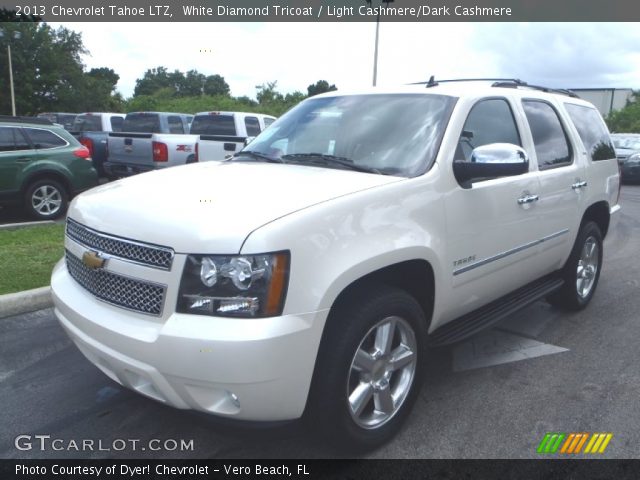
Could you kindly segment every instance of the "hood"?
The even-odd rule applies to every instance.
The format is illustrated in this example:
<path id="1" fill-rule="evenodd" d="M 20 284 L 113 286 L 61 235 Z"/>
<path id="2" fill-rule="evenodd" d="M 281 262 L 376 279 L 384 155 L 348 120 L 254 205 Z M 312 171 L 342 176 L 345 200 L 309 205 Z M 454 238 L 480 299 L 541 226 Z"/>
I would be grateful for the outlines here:
<path id="1" fill-rule="evenodd" d="M 291 213 L 337 197 L 378 186 L 403 180 L 402 178 L 342 170 L 305 166 L 247 162 L 205 162 L 150 172 L 100 186 L 82 194 L 75 199 L 69 209 L 69 217 L 91 228 L 110 234 L 171 247 L 178 253 L 237 253 L 248 234 L 263 225 Z"/>

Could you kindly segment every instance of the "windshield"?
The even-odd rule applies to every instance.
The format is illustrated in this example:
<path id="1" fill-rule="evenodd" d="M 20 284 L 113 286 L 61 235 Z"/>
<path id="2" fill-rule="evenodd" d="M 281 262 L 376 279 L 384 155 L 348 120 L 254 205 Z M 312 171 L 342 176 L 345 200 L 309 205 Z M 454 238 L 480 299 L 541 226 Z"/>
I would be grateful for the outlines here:
<path id="1" fill-rule="evenodd" d="M 410 177 L 423 173 L 433 162 L 456 98 L 439 95 L 405 94 L 373 94 L 316 98 L 303 102 L 275 122 L 252 142 L 244 152 L 252 152 L 288 163 L 305 164 L 335 168 L 346 168 L 350 162 L 361 171 Z M 259 155 L 239 155 L 237 159 L 261 161 Z"/>
<path id="2" fill-rule="evenodd" d="M 629 149 L 636 150 L 640 150 L 640 137 L 616 137 L 612 136 L 612 140 L 616 148 Z"/>

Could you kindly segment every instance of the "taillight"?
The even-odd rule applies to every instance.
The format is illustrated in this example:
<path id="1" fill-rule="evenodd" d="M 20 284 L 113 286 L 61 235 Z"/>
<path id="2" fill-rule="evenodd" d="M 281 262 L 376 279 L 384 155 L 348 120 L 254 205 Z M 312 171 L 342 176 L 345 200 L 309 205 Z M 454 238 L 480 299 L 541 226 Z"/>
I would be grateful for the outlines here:
<path id="1" fill-rule="evenodd" d="M 156 162 L 168 162 L 168 149 L 166 144 L 160 142 L 152 141 L 153 161 Z"/>
<path id="2" fill-rule="evenodd" d="M 94 150 L 94 145 L 93 140 L 90 139 L 85 137 L 80 140 L 80 143 L 86 147 L 89 151 L 90 156 L 93 156 Z"/>
<path id="3" fill-rule="evenodd" d="M 89 160 L 91 160 L 91 155 L 89 149 L 84 146 L 78 148 L 73 151 L 73 155 L 77 157 Z"/>

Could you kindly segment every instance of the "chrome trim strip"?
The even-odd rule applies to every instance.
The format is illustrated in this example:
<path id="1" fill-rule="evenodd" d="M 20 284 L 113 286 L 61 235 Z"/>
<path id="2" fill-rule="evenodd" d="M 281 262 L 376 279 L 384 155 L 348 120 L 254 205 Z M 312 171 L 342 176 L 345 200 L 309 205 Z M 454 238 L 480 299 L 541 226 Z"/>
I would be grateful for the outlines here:
<path id="1" fill-rule="evenodd" d="M 526 244 L 514 248 L 496 255 L 466 266 L 454 271 L 453 274 L 455 276 L 483 266 L 487 264 L 517 253 L 568 233 L 570 229 L 563 229 L 563 230 Z"/>
<path id="2" fill-rule="evenodd" d="M 106 255 L 110 258 L 116 258 L 122 261 L 142 266 L 168 271 L 170 271 L 172 266 L 175 255 L 175 251 L 171 248 L 149 243 L 145 243 L 132 240 L 103 233 L 86 226 L 68 217 L 66 223 L 74 223 L 77 227 L 85 229 L 97 236 L 108 239 L 145 248 L 160 250 L 170 254 L 170 264 L 166 267 L 160 266 L 138 261 L 106 252 L 86 244 L 71 233 L 65 225 L 65 235 L 83 247 Z"/>

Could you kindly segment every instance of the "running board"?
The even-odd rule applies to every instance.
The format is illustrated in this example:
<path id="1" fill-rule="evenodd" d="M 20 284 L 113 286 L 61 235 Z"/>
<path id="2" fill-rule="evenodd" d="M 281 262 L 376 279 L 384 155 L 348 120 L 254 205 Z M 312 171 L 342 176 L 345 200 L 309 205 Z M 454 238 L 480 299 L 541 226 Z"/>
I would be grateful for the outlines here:
<path id="1" fill-rule="evenodd" d="M 518 289 L 498 299 L 487 305 L 451 321 L 435 330 L 429 337 L 429 345 L 434 346 L 443 346 L 458 342 L 496 323 L 535 301 L 545 297 L 563 286 L 564 281 L 556 275 L 543 277 L 543 278 Z"/>

